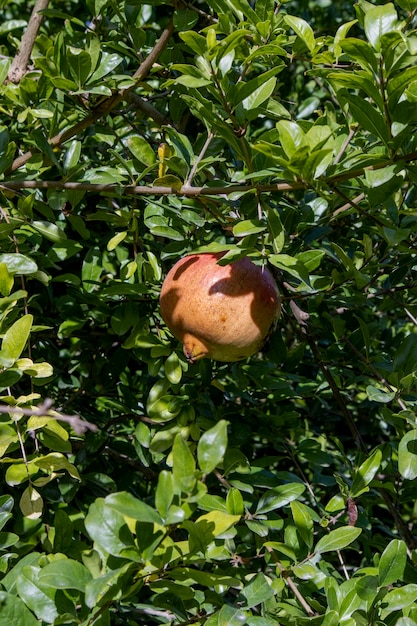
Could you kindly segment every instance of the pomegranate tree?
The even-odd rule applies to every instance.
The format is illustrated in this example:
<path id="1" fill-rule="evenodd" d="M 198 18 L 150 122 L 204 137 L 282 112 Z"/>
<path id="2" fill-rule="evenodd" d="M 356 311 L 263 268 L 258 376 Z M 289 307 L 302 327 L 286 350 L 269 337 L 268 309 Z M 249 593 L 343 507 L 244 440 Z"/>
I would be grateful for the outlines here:
<path id="1" fill-rule="evenodd" d="M 183 343 L 184 353 L 188 361 L 192 363 L 201 358 L 206 357 L 220 361 L 237 361 L 250 356 L 259 351 L 280 313 L 281 302 L 276 283 L 267 268 L 256 265 L 247 256 L 226 265 L 220 265 L 216 262 L 226 253 L 222 252 L 192 254 L 179 260 L 168 273 L 162 286 L 160 297 L 161 314 L 165 322 L 175 337 Z"/>

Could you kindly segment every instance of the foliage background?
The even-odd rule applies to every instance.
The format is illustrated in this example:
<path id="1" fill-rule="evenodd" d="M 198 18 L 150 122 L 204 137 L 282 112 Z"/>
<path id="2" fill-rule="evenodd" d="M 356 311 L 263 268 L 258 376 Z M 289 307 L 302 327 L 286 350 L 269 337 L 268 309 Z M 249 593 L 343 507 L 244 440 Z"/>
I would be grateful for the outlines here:
<path id="1" fill-rule="evenodd" d="M 240 0 L 173 3 L 112 0 L 37 1 L 41 24 L 30 17 L 30 2 L 0 2 L 0 117 L 0 279 L 1 369 L 0 624 L 186 624 L 270 626 L 276 624 L 417 625 L 416 537 L 414 532 L 417 469 L 416 384 L 417 356 L 416 243 L 417 1 L 359 2 Z M 202 361 L 190 367 L 159 316 L 158 293 L 165 273 L 181 255 L 197 250 L 228 250 L 227 260 L 249 254 L 256 263 L 268 263 L 279 284 L 285 306 L 277 329 L 263 353 L 237 365 Z"/>

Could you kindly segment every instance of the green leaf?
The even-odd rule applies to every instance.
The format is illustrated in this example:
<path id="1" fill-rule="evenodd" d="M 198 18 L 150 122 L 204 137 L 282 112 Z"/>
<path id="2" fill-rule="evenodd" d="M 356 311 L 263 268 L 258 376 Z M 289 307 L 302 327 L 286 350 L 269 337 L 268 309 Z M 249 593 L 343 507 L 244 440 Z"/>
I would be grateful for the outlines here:
<path id="1" fill-rule="evenodd" d="M 155 506 L 162 518 L 166 518 L 173 500 L 175 494 L 174 485 L 174 481 L 172 473 L 165 470 L 162 470 L 159 474 L 158 481 L 155 493 Z"/>
<path id="2" fill-rule="evenodd" d="M 287 120 L 280 120 L 276 126 L 279 133 L 280 141 L 283 149 L 287 157 L 291 159 L 296 152 L 305 142 L 305 134 L 300 125 L 295 122 Z"/>
<path id="3" fill-rule="evenodd" d="M 395 396 L 395 392 L 389 392 L 385 390 L 379 388 L 372 385 L 368 385 L 366 389 L 367 397 L 368 395 L 369 400 L 376 402 L 383 403 L 388 403 L 393 400 Z"/>
<path id="4" fill-rule="evenodd" d="M 237 515 L 241 516 L 244 512 L 244 503 L 242 495 L 240 491 L 235 488 L 233 488 L 228 491 L 226 499 L 227 512 L 232 515 Z"/>
<path id="5" fill-rule="evenodd" d="M 300 261 L 306 268 L 310 272 L 315 270 L 319 267 L 322 260 L 325 254 L 324 250 L 306 250 L 296 255 L 296 259 Z"/>
<path id="6" fill-rule="evenodd" d="M 85 520 L 85 526 L 88 533 L 98 547 L 115 556 L 120 556 L 128 549 L 134 548 L 134 541 L 123 514 L 113 507 L 109 506 L 105 500 L 101 498 L 97 498 L 91 505 Z"/>
<path id="7" fill-rule="evenodd" d="M 274 592 L 270 582 L 263 573 L 259 572 L 251 582 L 241 591 L 241 595 L 245 598 L 245 608 L 249 609 L 260 604 L 261 604 L 271 598 L 274 594 Z"/>
<path id="8" fill-rule="evenodd" d="M 380 466 L 382 458 L 382 452 L 378 447 L 360 466 L 356 471 L 350 491 L 350 496 L 354 499 L 368 490 L 368 484 L 372 481 Z"/>
<path id="9" fill-rule="evenodd" d="M 90 55 L 87 51 L 70 46 L 67 49 L 67 58 L 72 78 L 77 82 L 79 89 L 83 86 L 90 74 L 92 68 L 92 64 Z"/>
<path id="10" fill-rule="evenodd" d="M 386 34 L 400 28 L 400 24 L 398 22 L 398 16 L 394 6 L 391 2 L 384 5 L 371 8 L 365 13 L 364 26 L 366 35 L 369 41 L 376 50 L 380 50 L 381 46 L 381 37 Z"/>
<path id="11" fill-rule="evenodd" d="M 309 24 L 304 20 L 302 18 L 291 15 L 285 15 L 285 21 L 294 31 L 297 35 L 304 43 L 310 52 L 313 52 L 315 45 L 315 39 L 313 30 Z"/>
<path id="12" fill-rule="evenodd" d="M 311 517 L 311 514 L 306 506 L 302 503 L 295 500 L 290 503 L 291 510 L 297 531 L 302 539 L 309 549 L 313 546 L 313 521 Z"/>
<path id="13" fill-rule="evenodd" d="M 127 141 L 127 146 L 130 151 L 137 160 L 142 163 L 148 167 L 153 165 L 156 161 L 156 152 L 146 140 L 142 137 L 138 135 L 130 135 Z"/>
<path id="14" fill-rule="evenodd" d="M 0 255 L 0 264 L 5 263 L 10 274 L 13 275 L 15 274 L 20 275 L 29 275 L 33 274 L 38 271 L 38 267 L 36 263 L 30 258 L 22 254 L 18 253 L 5 253 Z"/>
<path id="15" fill-rule="evenodd" d="M 266 101 L 272 94 L 276 86 L 277 80 L 275 77 L 272 77 L 255 89 L 246 97 L 242 100 L 242 104 L 243 108 L 247 111 L 254 109 L 258 107 Z"/>
<path id="16" fill-rule="evenodd" d="M 89 249 L 83 262 L 81 274 L 84 289 L 88 292 L 92 292 L 96 289 L 102 272 L 101 259 L 101 253 L 99 247 L 96 246 Z"/>
<path id="17" fill-rule="evenodd" d="M 167 378 L 172 384 L 177 384 L 181 381 L 183 370 L 181 366 L 180 360 L 176 352 L 172 352 L 164 362 L 164 371 Z"/>
<path id="18" fill-rule="evenodd" d="M 55 552 L 61 552 L 65 553 L 72 544 L 74 526 L 68 514 L 62 509 L 58 509 L 55 514 L 54 525 L 54 530 L 55 530 L 53 547 Z"/>
<path id="19" fill-rule="evenodd" d="M 219 536 L 226 532 L 240 521 L 240 515 L 233 515 L 220 511 L 211 511 L 199 517 L 196 521 L 196 525 L 205 536 L 206 546 L 214 538 Z"/>
<path id="20" fill-rule="evenodd" d="M 0 550 L 5 550 L 11 546 L 15 545 L 19 540 L 19 536 L 14 533 L 8 532 L 0 532 Z"/>
<path id="21" fill-rule="evenodd" d="M 315 547 L 315 552 L 321 554 L 328 552 L 335 551 L 343 549 L 355 541 L 362 531 L 362 529 L 360 528 L 349 526 L 344 526 L 331 531 L 319 540 Z"/>
<path id="22" fill-rule="evenodd" d="M 227 422 L 224 420 L 220 420 L 216 425 L 204 433 L 200 438 L 197 448 L 197 456 L 200 469 L 206 474 L 208 474 L 214 470 L 223 460 L 228 441 L 227 432 Z"/>
<path id="23" fill-rule="evenodd" d="M 64 231 L 56 224 L 42 220 L 35 220 L 31 222 L 31 226 L 38 232 L 46 239 L 54 243 L 58 243 L 66 240 L 67 238 Z"/>
<path id="24" fill-rule="evenodd" d="M 305 283 L 306 285 L 310 284 L 309 274 L 307 269 L 303 263 L 298 259 L 287 254 L 273 254 L 268 257 L 269 262 L 273 265 L 286 272 Z"/>
<path id="25" fill-rule="evenodd" d="M 0 626 L 9 626 L 12 624 L 20 624 L 26 626 L 39 626 L 39 622 L 29 610 L 21 599 L 15 595 L 0 591 Z"/>
<path id="26" fill-rule="evenodd" d="M 2 262 L 4 263 L 0 263 L 0 294 L 3 296 L 8 296 L 13 288 L 14 279 L 13 275 L 9 271 L 6 263 Z"/>
<path id="27" fill-rule="evenodd" d="M 43 499 L 39 492 L 30 484 L 29 484 L 23 492 L 19 502 L 19 506 L 22 513 L 24 517 L 33 520 L 39 519 L 42 515 L 43 509 Z"/>
<path id="28" fill-rule="evenodd" d="M 101 607 L 105 603 L 110 603 L 122 597 L 125 591 L 126 583 L 131 577 L 131 562 L 122 567 L 111 571 L 94 579 L 89 581 L 86 586 L 85 597 L 85 603 L 90 608 Z"/>
<path id="29" fill-rule="evenodd" d="M 33 321 L 33 316 L 30 314 L 26 314 L 15 322 L 6 332 L 3 338 L 1 351 L 9 358 L 15 360 L 19 358 L 25 347 L 29 337 Z"/>
<path id="30" fill-rule="evenodd" d="M 417 370 L 417 334 L 409 334 L 402 342 L 395 354 L 393 362 L 393 370 L 400 373 L 400 376 L 403 377 Z"/>
<path id="31" fill-rule="evenodd" d="M 412 429 L 401 438 L 398 448 L 398 468 L 402 477 L 409 480 L 414 480 L 417 476 L 417 429 Z"/>
<path id="32" fill-rule="evenodd" d="M 104 501 L 106 506 L 116 511 L 122 515 L 136 520 L 142 522 L 161 524 L 162 522 L 161 518 L 155 510 L 150 506 L 127 492 L 119 492 L 107 496 Z"/>
<path id="33" fill-rule="evenodd" d="M 89 76 L 88 81 L 86 85 L 88 91 L 89 85 L 90 85 L 100 80 L 105 76 L 109 74 L 120 65 L 123 61 L 123 57 L 119 54 L 102 51 L 101 54 L 100 63 L 97 69 Z"/>
<path id="34" fill-rule="evenodd" d="M 233 228 L 233 235 L 236 237 L 245 237 L 251 235 L 260 233 L 266 231 L 266 225 L 262 221 L 258 220 L 242 220 L 236 224 Z"/>
<path id="35" fill-rule="evenodd" d="M 206 38 L 193 31 L 187 31 L 185 32 L 180 32 L 179 36 L 188 46 L 192 51 L 198 55 L 204 56 L 207 51 L 207 45 Z"/>
<path id="36" fill-rule="evenodd" d="M 283 484 L 265 492 L 259 500 L 256 510 L 256 514 L 262 514 L 282 507 L 297 499 L 305 490 L 305 486 L 300 483 L 290 483 L 286 484 Z"/>
<path id="37" fill-rule="evenodd" d="M 120 243 L 125 239 L 129 232 L 125 231 L 121 231 L 117 233 L 108 241 L 107 246 L 107 250 L 110 251 L 115 250 Z"/>
<path id="38" fill-rule="evenodd" d="M 177 31 L 181 31 L 192 28 L 198 20 L 198 15 L 194 10 L 186 9 L 179 9 L 174 12 L 174 25 Z"/>
<path id="39" fill-rule="evenodd" d="M 385 548 L 380 558 L 378 569 L 379 582 L 380 586 L 386 586 L 391 585 L 399 580 L 402 580 L 407 560 L 407 547 L 404 541 L 395 539 L 393 539 Z"/>
<path id="40" fill-rule="evenodd" d="M 384 597 L 384 607 L 386 604 L 386 611 L 392 612 L 401 610 L 417 601 L 417 584 L 410 583 L 405 585 L 402 587 L 394 589 L 388 592 Z"/>
<path id="41" fill-rule="evenodd" d="M 14 504 L 14 499 L 9 495 L 0 496 L 0 530 L 4 526 L 7 521 L 12 517 L 12 512 Z M 2 436 L 0 433 L 0 440 Z"/>
<path id="42" fill-rule="evenodd" d="M 25 602 L 26 606 L 34 612 L 38 619 L 50 623 L 54 623 L 59 614 L 54 600 L 55 591 L 45 585 L 41 585 L 39 581 L 39 574 L 42 568 L 33 566 L 26 566 L 17 580 L 16 586 L 19 597 Z"/>
<path id="43" fill-rule="evenodd" d="M 247 614 L 246 612 L 228 605 L 224 605 L 220 610 L 207 619 L 205 626 L 220 626 L 224 625 L 231 626 L 245 626 L 247 623 Z"/>
<path id="44" fill-rule="evenodd" d="M 270 236 L 272 240 L 273 250 L 274 253 L 279 254 L 282 250 L 284 246 L 285 242 L 285 232 L 278 210 L 271 207 L 267 207 L 266 210 L 268 228 Z"/>
<path id="45" fill-rule="evenodd" d="M 344 92 L 343 95 L 343 99 L 347 101 L 350 111 L 355 122 L 371 133 L 380 138 L 385 145 L 388 146 L 390 141 L 389 125 L 387 125 L 387 121 L 383 114 L 376 109 L 371 103 L 357 95 Z"/>
<path id="46" fill-rule="evenodd" d="M 87 584 L 91 579 L 91 575 L 87 568 L 80 562 L 67 558 L 61 558 L 47 564 L 39 571 L 38 578 L 39 584 L 43 587 L 48 587 L 54 589 L 72 589 L 84 592 Z"/>
<path id="47" fill-rule="evenodd" d="M 78 471 L 74 465 L 68 461 L 68 460 L 63 454 L 56 452 L 51 452 L 51 453 L 38 457 L 33 460 L 33 464 L 37 467 L 42 469 L 48 472 L 55 472 L 64 470 L 73 478 L 79 481 L 81 480 Z"/>
<path id="48" fill-rule="evenodd" d="M 193 488 L 196 482 L 195 473 L 196 468 L 194 458 L 189 447 L 180 433 L 175 437 L 172 449 L 172 466 L 175 486 L 182 491 L 186 492 L 190 492 Z"/>

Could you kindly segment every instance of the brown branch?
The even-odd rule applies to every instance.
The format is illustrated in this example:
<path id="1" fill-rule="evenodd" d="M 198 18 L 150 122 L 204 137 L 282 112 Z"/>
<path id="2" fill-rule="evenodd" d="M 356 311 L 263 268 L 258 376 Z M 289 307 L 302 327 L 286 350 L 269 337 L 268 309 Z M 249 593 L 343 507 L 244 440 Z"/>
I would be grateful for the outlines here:
<path id="1" fill-rule="evenodd" d="M 265 546 L 266 549 L 270 554 L 274 562 L 277 566 L 280 571 L 283 578 L 294 594 L 298 601 L 305 611 L 310 617 L 316 616 L 317 614 L 310 606 L 305 599 L 294 582 L 280 562 L 277 556 L 272 547 L 268 546 Z"/>
<path id="2" fill-rule="evenodd" d="M 127 96 L 128 101 L 136 108 L 153 120 L 157 124 L 160 126 L 172 126 L 172 123 L 161 113 L 147 100 L 141 97 L 137 94 L 133 92 L 129 92 Z"/>
<path id="3" fill-rule="evenodd" d="M 0 405 L 0 414 L 10 414 L 32 416 L 43 417 L 68 423 L 77 435 L 82 434 L 89 430 L 93 432 L 98 432 L 98 427 L 94 424 L 82 419 L 77 415 L 69 415 L 60 413 L 53 410 L 53 401 L 47 398 L 43 403 L 35 408 L 29 409 L 6 405 Z"/>
<path id="4" fill-rule="evenodd" d="M 217 186 L 192 187 L 185 185 L 179 188 L 160 186 L 143 186 L 129 185 L 122 187 L 118 185 L 110 184 L 97 184 L 77 182 L 27 180 L 19 181 L 4 181 L 0 182 L 0 188 L 12 190 L 27 189 L 53 189 L 66 190 L 64 189 L 102 193 L 122 193 L 126 195 L 172 195 L 193 197 L 203 195 L 227 195 L 235 193 L 250 191 L 269 192 L 277 191 L 281 192 L 304 188 L 304 184 L 300 182 L 288 183 L 280 183 L 259 185 L 253 184 L 236 184 L 228 186 Z"/>
<path id="5" fill-rule="evenodd" d="M 63 190 L 67 189 L 99 193 L 113 193 L 129 195 L 171 195 L 191 197 L 206 195 L 227 195 L 252 191 L 259 193 L 284 192 L 309 188 L 308 181 L 295 180 L 290 182 L 281 182 L 265 184 L 247 183 L 218 187 L 214 186 L 192 187 L 185 184 L 178 188 L 163 186 L 129 185 L 123 186 L 112 184 L 96 184 L 70 181 L 8 180 L 0 182 L 0 188 L 13 190 L 28 189 L 56 189 Z M 337 185 L 337 183 L 362 176 L 368 171 L 372 171 L 396 163 L 408 163 L 417 159 L 417 152 L 413 152 L 393 160 L 336 175 L 319 180 L 326 184 L 347 202 L 333 213 L 332 220 L 350 207 L 365 215 L 369 215 L 356 204 L 365 197 L 362 193 L 353 199 L 348 198 Z M 86 128 L 97 119 L 112 109 L 110 100 L 117 98 L 118 102 L 125 97 L 127 90 L 123 90 L 106 100 L 81 122 L 57 135 L 49 141 L 50 145 L 57 146 L 71 138 Z M 33 155 L 30 151 L 15 159 L 7 173 L 20 167 Z M 381 221 L 373 215 L 373 220 L 383 225 Z"/>
<path id="6" fill-rule="evenodd" d="M 28 25 L 24 34 L 18 51 L 8 71 L 7 80 L 13 83 L 19 83 L 25 74 L 26 72 L 36 37 L 43 18 L 41 11 L 45 10 L 49 4 L 49 0 L 37 0 L 33 9 Z"/>
<path id="7" fill-rule="evenodd" d="M 137 83 L 144 79 L 168 43 L 171 36 L 174 30 L 173 20 L 171 19 L 168 25 L 162 33 L 161 36 L 148 56 L 134 73 L 133 78 L 135 84 L 127 88 L 119 90 L 104 100 L 83 119 L 73 126 L 62 131 L 47 141 L 53 148 L 61 145 L 70 139 L 78 135 L 101 118 L 108 114 L 119 104 L 124 100 Z M 14 171 L 26 164 L 33 154 L 32 151 L 28 151 L 14 160 L 8 171 Z"/>

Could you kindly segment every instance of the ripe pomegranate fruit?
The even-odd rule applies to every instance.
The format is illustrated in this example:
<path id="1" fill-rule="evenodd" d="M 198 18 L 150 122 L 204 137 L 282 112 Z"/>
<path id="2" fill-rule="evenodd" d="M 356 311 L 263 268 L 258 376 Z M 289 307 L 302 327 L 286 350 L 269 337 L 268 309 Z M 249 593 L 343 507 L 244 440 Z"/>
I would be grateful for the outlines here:
<path id="1" fill-rule="evenodd" d="M 160 297 L 161 314 L 167 326 L 178 340 L 182 341 L 184 353 L 190 363 L 204 357 L 220 361 L 237 361 L 252 355 L 261 348 L 269 332 L 280 313 L 281 301 L 275 281 L 269 271 L 256 265 L 247 256 L 224 266 L 216 264 L 225 252 L 192 254 L 179 260 L 168 273 L 162 286 Z"/>

